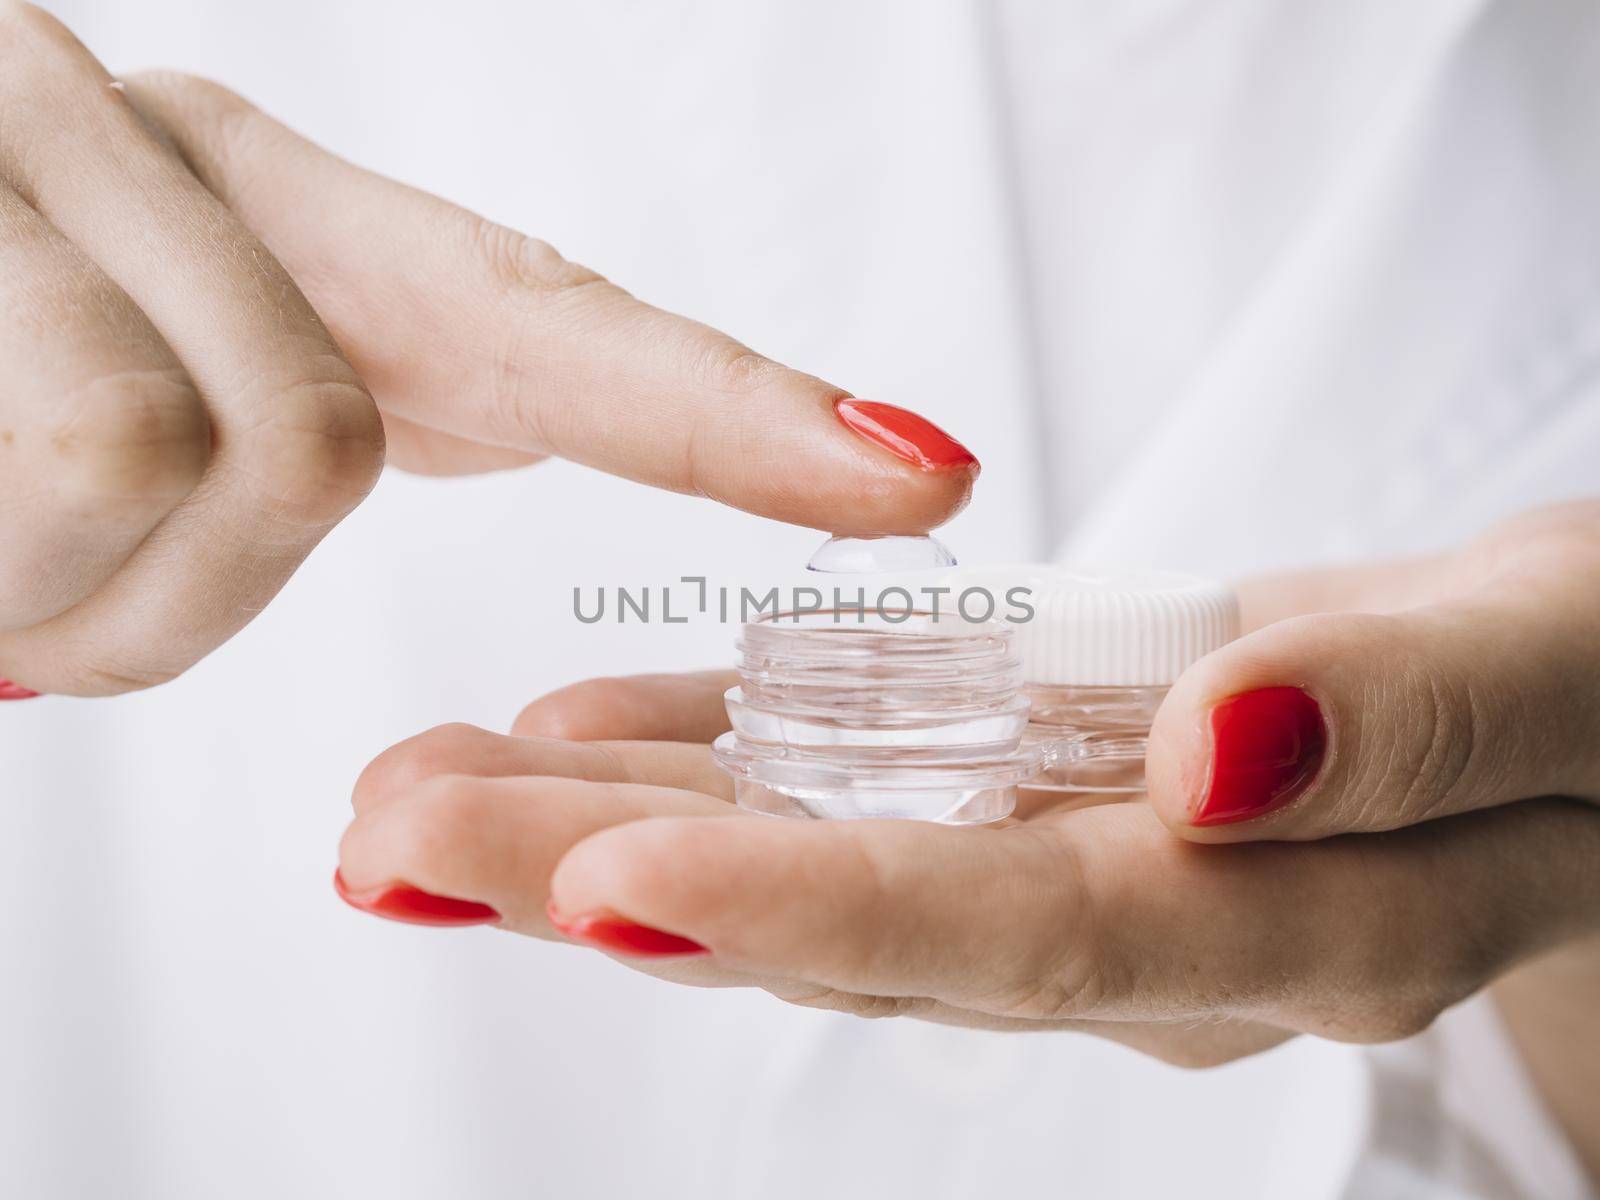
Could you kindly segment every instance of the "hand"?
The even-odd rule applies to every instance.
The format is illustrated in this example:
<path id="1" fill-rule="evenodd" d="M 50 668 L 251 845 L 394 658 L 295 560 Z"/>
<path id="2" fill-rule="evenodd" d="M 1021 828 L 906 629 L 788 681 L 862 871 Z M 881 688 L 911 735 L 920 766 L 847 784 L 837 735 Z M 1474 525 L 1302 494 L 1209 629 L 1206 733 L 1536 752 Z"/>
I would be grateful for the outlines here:
<path id="1" fill-rule="evenodd" d="M 740 813 L 703 743 L 724 728 L 725 673 L 590 681 L 549 695 L 524 711 L 511 738 L 455 725 L 395 746 L 367 768 L 355 791 L 356 818 L 341 844 L 342 885 L 355 904 L 390 916 L 493 921 L 531 937 L 559 937 L 545 906 L 573 937 L 684 984 L 760 986 L 793 1003 L 1002 1028 L 1083 1028 L 1184 1064 L 1219 1062 L 1304 1032 L 1355 1042 L 1405 1037 L 1524 958 L 1600 928 L 1600 813 L 1576 798 L 1600 796 L 1600 630 L 1592 597 L 1600 580 L 1600 504 L 1541 512 L 1505 526 L 1456 556 L 1378 569 L 1310 574 L 1246 585 L 1243 609 L 1257 629 L 1191 669 L 1161 709 L 1150 754 L 1151 802 L 1084 807 L 1036 793 L 1007 825 L 966 830 L 907 822 L 793 822 Z M 1299 689 L 1321 718 L 1307 729 L 1302 701 L 1281 745 L 1247 723 L 1270 708 L 1233 708 L 1234 726 L 1217 724 L 1219 705 L 1264 687 Z M 1238 747 L 1268 750 L 1268 765 L 1248 769 Z M 1217 815 L 1243 816 L 1254 799 L 1255 821 L 1218 825 Z"/>
<path id="2" fill-rule="evenodd" d="M 834 413 L 845 392 L 766 360 L 716 331 L 646 306 L 540 242 L 333 158 L 215 84 L 167 73 L 116 81 L 54 18 L 31 6 L 0 0 L 0 458 L 7 489 L 0 511 L 0 673 L 33 689 L 76 694 L 116 693 L 168 680 L 228 638 L 267 603 L 318 541 L 366 495 L 384 458 L 421 472 L 488 471 L 556 454 L 656 486 L 698 494 L 774 518 L 846 533 L 925 531 L 965 503 L 977 465 L 959 445 L 911 415 L 855 401 Z M 0 698 L 25 692 L 0 681 Z"/>

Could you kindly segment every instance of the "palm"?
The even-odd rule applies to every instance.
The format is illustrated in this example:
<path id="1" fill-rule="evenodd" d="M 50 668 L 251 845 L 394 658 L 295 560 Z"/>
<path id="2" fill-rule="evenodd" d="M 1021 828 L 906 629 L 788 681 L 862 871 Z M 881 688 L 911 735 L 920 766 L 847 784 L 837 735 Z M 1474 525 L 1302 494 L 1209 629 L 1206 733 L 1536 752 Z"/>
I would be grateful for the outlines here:
<path id="1" fill-rule="evenodd" d="M 1448 559 L 1253 583 L 1241 595 L 1250 635 L 1194 665 L 1173 688 L 1152 729 L 1149 800 L 1094 805 L 1085 797 L 1026 794 L 1014 818 L 987 828 L 955 828 L 912 821 L 785 821 L 743 813 L 707 744 L 728 727 L 722 700 L 731 672 L 593 680 L 543 697 L 524 712 L 510 738 L 459 725 L 436 730 L 386 752 L 363 775 L 340 861 L 356 881 L 403 880 L 425 891 L 487 904 L 507 930 L 555 938 L 545 910 L 654 934 L 680 958 L 627 958 L 629 964 L 684 984 L 760 987 L 791 1003 L 984 1027 L 1085 1029 L 1186 1064 L 1232 1059 L 1301 1032 L 1360 1042 L 1407 1036 L 1529 955 L 1594 930 L 1600 910 L 1600 821 L 1590 803 L 1536 797 L 1600 795 L 1600 766 L 1588 775 L 1593 738 L 1571 738 L 1555 758 L 1523 733 L 1530 694 L 1562 696 L 1593 658 L 1593 579 L 1600 576 L 1594 505 L 1532 515 Z M 1207 786 L 1201 717 L 1218 698 L 1271 681 L 1265 671 L 1308 677 L 1343 700 L 1344 731 L 1310 798 L 1243 825 L 1204 828 L 1187 821 L 1187 804 Z M 1511 629 L 1516 658 L 1470 695 L 1511 700 L 1480 776 L 1418 734 L 1449 729 L 1430 680 L 1478 668 Z M 1558 789 L 1506 773 L 1506 754 L 1527 752 L 1565 772 Z M 1546 712 L 1552 730 L 1583 723 L 1586 707 L 1557 704 Z M 1465 626 L 1472 632 L 1464 662 L 1445 645 Z M 1542 637 L 1554 648 L 1531 657 L 1519 652 Z M 1524 668 L 1551 664 L 1555 683 Z M 1415 669 L 1396 670 L 1395 647 Z M 1507 674 L 1533 690 L 1506 689 Z"/>

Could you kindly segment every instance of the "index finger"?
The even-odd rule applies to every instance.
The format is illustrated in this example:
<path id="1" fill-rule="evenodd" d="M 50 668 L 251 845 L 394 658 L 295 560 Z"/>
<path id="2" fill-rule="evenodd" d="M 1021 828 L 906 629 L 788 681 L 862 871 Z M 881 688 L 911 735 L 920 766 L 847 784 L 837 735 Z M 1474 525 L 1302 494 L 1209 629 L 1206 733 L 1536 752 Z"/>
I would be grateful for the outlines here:
<path id="1" fill-rule="evenodd" d="M 653 486 L 703 496 L 765 516 L 840 533 L 920 533 L 945 521 L 965 504 L 979 467 L 971 452 L 926 419 L 893 406 L 856 399 L 839 387 L 773 362 L 717 330 L 649 306 L 549 247 L 424 193 L 354 167 L 313 145 L 218 85 L 180 76 L 155 74 L 129 84 L 140 105 L 167 130 L 195 172 L 256 232 L 302 286 L 386 411 L 454 436 L 501 447 L 553 454 Z"/>

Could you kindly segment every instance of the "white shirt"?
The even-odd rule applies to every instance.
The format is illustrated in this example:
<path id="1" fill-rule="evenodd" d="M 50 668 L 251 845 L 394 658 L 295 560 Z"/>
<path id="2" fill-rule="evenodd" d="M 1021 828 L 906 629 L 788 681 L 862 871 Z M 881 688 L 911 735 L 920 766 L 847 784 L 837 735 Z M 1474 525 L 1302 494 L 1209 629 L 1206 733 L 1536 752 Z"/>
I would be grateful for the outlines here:
<path id="1" fill-rule="evenodd" d="M 654 302 L 698 317 L 862 395 L 913 406 L 958 434 L 986 464 L 975 502 L 945 535 L 963 558 L 1140 561 L 1221 574 L 1442 546 L 1540 500 L 1593 490 L 1600 437 L 1600 148 L 1600 16 L 1579 0 L 1141 0 L 1116 3 L 526 4 L 287 0 L 267 7 L 78 1 L 53 4 L 113 69 L 172 64 L 220 78 L 334 150 L 537 234 Z M 8 836 L 0 839 L 0 940 L 12 983 L 0 1005 L 0 1191 L 23 1196 L 437 1197 L 1151 1195 L 1320 1197 L 1411 1195 L 1424 1177 L 1444 1196 L 1579 1196 L 1585 1185 L 1480 1001 L 1391 1058 L 1306 1039 L 1213 1073 L 1182 1073 L 1087 1037 L 989 1035 L 791 1010 L 760 994 L 684 990 L 629 973 L 597 955 L 484 932 L 390 926 L 340 908 L 328 885 L 351 782 L 385 745 L 447 719 L 501 728 L 531 696 L 586 675 L 702 667 L 727 660 L 731 630 L 714 624 L 584 627 L 570 619 L 571 586 L 783 571 L 804 560 L 817 538 L 556 463 L 510 475 L 441 483 L 391 475 L 245 633 L 173 685 L 115 702 L 35 701 L 0 710 Z M 1462 1029 L 1469 1060 L 1498 1064 L 1489 1113 L 1438 1099 Z M 1475 1135 L 1497 1120 L 1536 1132 L 1508 1146 Z"/>

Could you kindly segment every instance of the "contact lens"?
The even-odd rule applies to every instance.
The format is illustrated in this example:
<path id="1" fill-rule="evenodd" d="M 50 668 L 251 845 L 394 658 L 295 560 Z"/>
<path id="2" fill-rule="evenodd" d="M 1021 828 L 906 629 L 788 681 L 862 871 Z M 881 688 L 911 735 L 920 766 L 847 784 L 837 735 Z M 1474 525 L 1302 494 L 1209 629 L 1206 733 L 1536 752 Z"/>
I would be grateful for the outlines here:
<path id="1" fill-rule="evenodd" d="M 860 574 L 944 569 L 956 566 L 954 555 L 934 537 L 893 535 L 845 537 L 836 535 L 830 538 L 812 556 L 807 565 L 808 570 L 821 573 Z"/>

